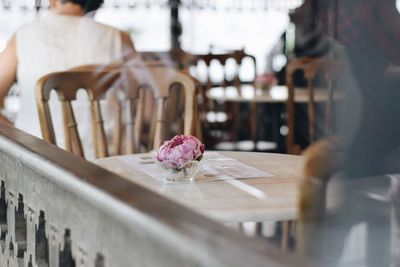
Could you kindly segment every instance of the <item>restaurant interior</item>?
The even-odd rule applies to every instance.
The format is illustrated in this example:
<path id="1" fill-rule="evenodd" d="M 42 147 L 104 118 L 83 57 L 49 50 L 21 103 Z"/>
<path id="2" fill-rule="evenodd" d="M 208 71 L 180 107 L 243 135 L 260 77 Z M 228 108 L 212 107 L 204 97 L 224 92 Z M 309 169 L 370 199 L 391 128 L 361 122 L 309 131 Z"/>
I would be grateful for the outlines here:
<path id="1" fill-rule="evenodd" d="M 400 111 L 400 0 L 380 0 L 0 0 L 0 267 L 154 267 L 307 267 L 400 267 L 400 124 L 396 124 Z"/>

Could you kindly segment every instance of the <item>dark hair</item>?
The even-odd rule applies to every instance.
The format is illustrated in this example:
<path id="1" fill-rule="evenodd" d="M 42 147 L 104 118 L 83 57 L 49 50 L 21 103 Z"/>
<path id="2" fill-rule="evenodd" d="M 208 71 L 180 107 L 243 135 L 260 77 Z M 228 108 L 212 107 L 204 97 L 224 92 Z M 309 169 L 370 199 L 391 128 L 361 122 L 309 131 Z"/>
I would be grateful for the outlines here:
<path id="1" fill-rule="evenodd" d="M 105 1 L 101 0 L 61 0 L 62 3 L 72 2 L 73 3 L 80 5 L 83 9 L 85 13 L 89 13 L 89 12 L 97 10 L 103 3 Z"/>

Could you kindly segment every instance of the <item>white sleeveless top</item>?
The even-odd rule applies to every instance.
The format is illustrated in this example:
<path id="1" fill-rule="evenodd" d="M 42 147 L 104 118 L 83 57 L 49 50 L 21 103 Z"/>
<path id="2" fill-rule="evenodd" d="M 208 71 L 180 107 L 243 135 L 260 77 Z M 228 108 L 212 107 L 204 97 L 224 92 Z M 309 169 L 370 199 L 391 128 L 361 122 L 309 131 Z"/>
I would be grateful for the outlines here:
<path id="1" fill-rule="evenodd" d="M 20 90 L 21 108 L 14 126 L 38 137 L 42 137 L 39 122 L 35 97 L 35 86 L 38 79 L 44 75 L 52 72 L 61 71 L 81 65 L 92 64 L 105 64 L 122 59 L 122 47 L 120 35 L 120 31 L 112 27 L 96 22 L 91 18 L 61 15 L 51 12 L 48 16 L 20 29 L 16 34 L 17 54 L 18 65 L 17 70 L 17 80 Z M 79 95 L 78 101 L 74 105 L 74 109 L 79 109 L 79 116 L 77 116 L 79 130 L 87 159 L 93 157 L 93 151 L 88 152 L 88 147 L 92 147 L 89 107 L 84 96 Z M 64 140 L 61 109 L 55 94 L 53 94 L 50 102 L 53 122 L 55 128 L 58 146 L 64 147 Z"/>

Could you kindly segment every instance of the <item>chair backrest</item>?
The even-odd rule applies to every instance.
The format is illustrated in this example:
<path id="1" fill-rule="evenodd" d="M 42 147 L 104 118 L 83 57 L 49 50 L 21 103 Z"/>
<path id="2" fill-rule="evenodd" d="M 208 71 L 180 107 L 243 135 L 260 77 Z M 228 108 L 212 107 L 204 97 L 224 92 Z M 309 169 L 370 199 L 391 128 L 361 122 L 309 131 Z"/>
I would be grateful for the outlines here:
<path id="1" fill-rule="evenodd" d="M 302 70 L 307 83 L 308 97 L 307 107 L 309 138 L 310 144 L 316 140 L 316 134 L 317 128 L 314 95 L 314 81 L 319 73 L 323 74 L 325 79 L 327 82 L 327 89 L 328 96 L 326 104 L 325 121 L 325 134 L 330 135 L 332 130 L 333 116 L 332 106 L 333 98 L 333 82 L 336 76 L 339 65 L 339 61 L 326 57 L 319 57 L 317 58 L 305 57 L 303 58 L 295 58 L 288 63 L 286 69 L 286 81 L 288 89 L 287 112 L 287 123 L 289 131 L 287 138 L 287 149 L 289 154 L 300 154 L 301 149 L 295 142 L 295 89 L 294 91 L 295 86 L 293 76 L 296 71 Z"/>
<path id="2" fill-rule="evenodd" d="M 192 59 L 190 73 L 206 86 L 206 89 L 216 86 L 238 86 L 244 83 L 253 83 L 255 79 L 257 71 L 256 66 L 256 60 L 254 56 L 246 54 L 244 50 L 235 50 L 231 52 L 215 54 L 214 53 L 210 53 L 202 55 L 195 55 Z M 251 71 L 246 80 L 242 78 L 244 69 L 246 71 L 250 70 Z M 250 69 L 248 65 L 244 66 L 244 63 L 247 63 L 250 62 Z M 218 71 L 221 75 L 218 77 L 215 75 Z M 201 69 L 201 64 L 205 65 L 205 68 Z"/>
<path id="3" fill-rule="evenodd" d="M 166 51 L 141 51 L 137 53 L 143 61 L 148 62 L 160 62 L 164 65 L 174 67 L 181 70 L 187 70 L 190 65 L 195 60 L 196 56 L 185 51 L 180 49 L 174 49 Z"/>
<path id="4" fill-rule="evenodd" d="M 140 59 L 148 64 L 158 64 L 163 66 L 175 68 L 180 70 L 185 73 L 189 73 L 189 67 L 194 64 L 196 60 L 196 56 L 181 49 L 171 49 L 167 51 L 142 51 L 138 52 Z M 178 91 L 174 91 L 173 100 L 168 102 L 170 106 L 174 107 L 173 111 L 170 108 L 167 114 L 167 122 L 170 122 L 176 119 L 177 114 L 182 114 L 184 107 L 184 95 Z M 202 139 L 202 133 L 201 128 L 200 121 L 197 120 L 194 132 L 198 138 Z M 176 130 L 183 129 L 183 120 L 179 120 L 174 122 L 174 130 L 169 135 L 173 134 L 173 132 L 180 132 Z M 195 77 L 191 77 L 195 80 L 196 88 L 196 93 L 200 94 L 203 90 L 197 90 L 197 87 L 200 87 L 200 83 L 196 81 Z M 199 104 L 202 102 L 200 100 Z"/>
<path id="5" fill-rule="evenodd" d="M 139 148 L 144 120 L 144 90 L 152 89 L 157 103 L 155 111 L 155 126 L 151 142 L 152 148 L 156 148 L 164 138 L 166 123 L 165 117 L 166 113 L 165 106 L 170 94 L 170 88 L 177 86 L 185 91 L 184 134 L 192 134 L 194 111 L 194 100 L 195 88 L 192 79 L 188 76 L 172 69 L 157 65 L 138 64 L 127 66 L 113 66 L 105 67 L 92 65 L 61 72 L 51 73 L 41 78 L 37 84 L 37 100 L 39 115 L 43 137 L 46 141 L 56 144 L 56 138 L 49 105 L 50 93 L 52 89 L 56 91 L 62 107 L 65 141 L 65 146 L 67 150 L 79 156 L 84 157 L 81 139 L 79 135 L 76 118 L 80 114 L 75 114 L 71 102 L 75 100 L 77 91 L 84 88 L 87 92 L 91 111 L 91 122 L 96 157 L 105 157 L 110 155 L 104 125 L 100 101 L 111 88 L 118 88 L 123 90 L 115 90 L 118 94 L 118 100 L 115 106 L 113 145 L 115 149 L 115 154 L 127 154 L 139 152 Z M 123 92 L 123 97 L 121 97 L 119 92 Z"/>
<path id="6" fill-rule="evenodd" d="M 154 118 L 154 131 L 151 131 L 148 146 L 149 149 L 157 149 L 161 143 L 166 137 L 166 133 L 167 127 L 170 133 L 172 125 L 166 125 L 169 123 L 173 123 L 177 120 L 181 120 L 183 114 L 183 134 L 193 134 L 195 125 L 196 100 L 195 98 L 196 90 L 194 80 L 188 75 L 173 68 L 163 67 L 158 64 L 152 65 L 141 66 L 137 66 L 129 67 L 130 76 L 135 80 L 135 86 L 139 89 L 140 93 L 136 116 L 136 134 L 138 144 L 142 133 L 143 119 L 143 113 L 146 105 L 143 98 L 144 90 L 149 89 L 153 91 L 156 104 L 156 108 Z M 177 102 L 180 98 L 181 94 L 171 94 L 176 91 L 183 92 L 184 106 L 184 112 L 177 112 L 180 106 Z M 172 119 L 169 114 L 176 114 Z M 169 109 L 167 111 L 167 105 Z"/>

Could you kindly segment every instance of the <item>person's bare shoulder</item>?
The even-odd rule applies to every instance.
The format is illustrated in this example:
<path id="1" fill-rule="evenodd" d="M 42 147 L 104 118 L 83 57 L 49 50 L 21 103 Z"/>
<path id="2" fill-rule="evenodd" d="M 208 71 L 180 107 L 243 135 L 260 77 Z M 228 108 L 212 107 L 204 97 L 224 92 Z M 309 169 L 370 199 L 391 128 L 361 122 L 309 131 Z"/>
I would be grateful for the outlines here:
<path id="1" fill-rule="evenodd" d="M 10 88 L 16 79 L 17 65 L 16 42 L 16 38 L 14 34 L 13 36 L 7 44 L 6 48 L 0 53 L 0 107 L 2 107 L 4 103 L 3 101 L 7 94 Z"/>

